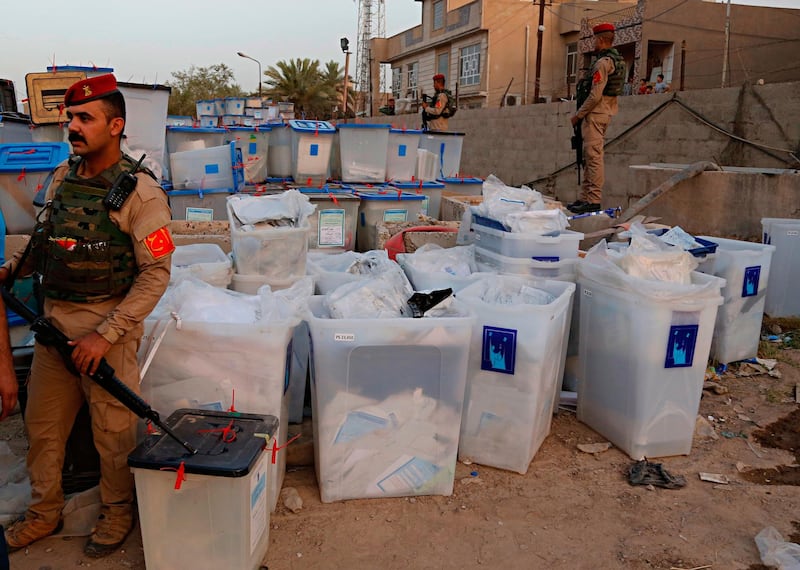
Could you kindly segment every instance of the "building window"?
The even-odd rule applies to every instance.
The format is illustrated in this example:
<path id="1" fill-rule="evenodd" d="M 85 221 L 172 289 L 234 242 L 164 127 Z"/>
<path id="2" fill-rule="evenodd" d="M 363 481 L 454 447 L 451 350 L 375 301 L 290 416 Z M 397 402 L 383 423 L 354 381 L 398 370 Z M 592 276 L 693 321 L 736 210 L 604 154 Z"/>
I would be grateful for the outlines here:
<path id="1" fill-rule="evenodd" d="M 409 93 L 412 98 L 417 98 L 418 74 L 418 69 L 419 65 L 418 61 L 408 65 L 407 68 L 407 85 Z"/>
<path id="2" fill-rule="evenodd" d="M 445 85 L 449 84 L 448 83 L 449 71 L 449 53 L 445 52 L 438 55 L 437 58 L 437 73 L 445 76 Z"/>
<path id="3" fill-rule="evenodd" d="M 444 27 L 445 4 L 444 0 L 438 0 L 433 3 L 433 30 L 438 30 Z"/>
<path id="4" fill-rule="evenodd" d="M 577 79 L 578 59 L 578 47 L 577 43 L 578 42 L 567 44 L 566 69 L 567 84 L 575 84 Z"/>
<path id="5" fill-rule="evenodd" d="M 462 86 L 473 85 L 478 85 L 480 82 L 480 44 L 466 47 L 461 49 L 460 56 L 460 83 Z"/>
<path id="6" fill-rule="evenodd" d="M 392 67 L 392 78 L 391 89 L 392 93 L 395 98 L 400 98 L 401 82 L 402 73 L 401 68 L 397 67 Z"/>

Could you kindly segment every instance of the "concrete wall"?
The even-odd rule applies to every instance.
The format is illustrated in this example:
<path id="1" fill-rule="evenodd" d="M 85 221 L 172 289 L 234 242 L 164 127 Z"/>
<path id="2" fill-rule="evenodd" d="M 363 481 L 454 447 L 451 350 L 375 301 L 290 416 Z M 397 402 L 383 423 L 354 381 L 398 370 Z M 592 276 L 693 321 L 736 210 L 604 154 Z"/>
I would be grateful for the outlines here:
<path id="1" fill-rule="evenodd" d="M 800 150 L 800 107 L 797 103 L 800 82 L 737 88 L 699 90 L 670 94 L 621 97 L 619 113 L 609 127 L 606 152 L 606 182 L 603 201 L 604 206 L 628 206 L 652 189 L 655 181 L 642 179 L 629 167 L 657 162 L 686 164 L 701 160 L 716 161 L 719 165 L 771 168 L 800 168 L 800 162 L 791 163 L 788 153 L 770 150 L 777 158 L 725 136 L 688 113 L 676 102 L 670 102 L 675 97 L 710 122 L 745 139 L 780 149 L 793 149 L 797 157 Z M 574 200 L 578 190 L 574 156 L 570 146 L 571 128 L 568 121 L 575 109 L 574 102 L 555 103 L 490 109 L 461 110 L 450 121 L 450 130 L 466 132 L 460 169 L 463 174 L 484 177 L 493 173 L 509 184 L 518 185 L 531 181 L 538 190 L 551 194 L 565 202 Z M 702 194 L 679 217 L 694 214 L 700 219 L 713 219 L 723 203 L 725 215 L 795 217 L 800 216 L 800 176 L 794 176 L 764 192 L 758 184 L 746 192 L 740 192 L 738 186 L 727 188 L 725 196 Z M 421 120 L 416 114 L 391 117 L 394 125 L 418 128 Z M 666 196 L 646 212 L 655 216 L 673 198 Z M 669 221 L 680 225 L 681 218 Z M 710 179 L 705 173 L 699 180 Z M 665 179 L 670 173 L 659 175 Z"/>

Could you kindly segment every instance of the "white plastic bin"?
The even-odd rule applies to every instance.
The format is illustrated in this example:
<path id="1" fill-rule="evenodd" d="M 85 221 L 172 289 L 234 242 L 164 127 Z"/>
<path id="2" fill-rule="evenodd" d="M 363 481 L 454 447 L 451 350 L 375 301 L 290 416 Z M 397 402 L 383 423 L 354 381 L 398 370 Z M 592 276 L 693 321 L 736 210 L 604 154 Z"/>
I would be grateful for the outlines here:
<path id="1" fill-rule="evenodd" d="M 5 220 L 6 228 L 9 234 L 29 234 L 35 225 L 35 214 L 33 200 L 40 188 L 44 187 L 52 170 L 69 156 L 70 146 L 65 143 L 0 143 L 0 209 Z"/>
<path id="2" fill-rule="evenodd" d="M 202 570 L 221 568 L 256 569 L 260 567 L 269 545 L 269 517 L 268 496 L 270 451 L 262 449 L 265 440 L 253 436 L 257 433 L 274 434 L 277 428 L 276 417 L 203 412 L 198 410 L 179 410 L 167 420 L 175 431 L 199 448 L 198 454 L 186 457 L 182 447 L 163 434 L 155 442 L 147 441 L 133 451 L 128 460 L 134 474 L 145 563 L 148 568 L 190 568 Z M 222 429 L 233 424 L 237 437 L 228 443 L 221 441 Z M 183 480 L 178 484 L 176 470 L 184 470 Z"/>
<path id="3" fill-rule="evenodd" d="M 579 245 L 584 236 L 583 233 L 568 230 L 564 230 L 554 236 L 529 233 L 521 233 L 509 232 L 489 227 L 473 222 L 471 228 L 476 247 L 494 252 L 508 257 L 525 258 L 531 258 L 537 261 L 554 262 L 566 259 L 574 259 L 578 257 Z"/>
<path id="4" fill-rule="evenodd" d="M 228 189 L 237 190 L 242 185 L 236 178 L 243 177 L 240 169 L 238 169 L 238 177 L 234 167 L 237 163 L 237 155 L 234 142 L 218 146 L 181 152 L 170 153 L 170 159 L 172 182 L 174 190 L 193 189 Z"/>
<path id="5" fill-rule="evenodd" d="M 460 172 L 460 166 L 462 147 L 465 134 L 457 132 L 427 131 L 420 136 L 419 148 L 424 149 L 437 155 L 437 173 L 436 178 L 441 178 L 458 177 Z"/>
<path id="6" fill-rule="evenodd" d="M 235 216 L 231 206 L 233 200 L 242 199 L 242 196 L 234 195 L 229 197 L 227 206 L 231 235 L 231 243 L 236 273 L 244 275 L 261 275 L 280 282 L 304 276 L 308 243 L 309 224 L 307 220 L 299 227 L 282 227 L 246 230 Z"/>
<path id="7" fill-rule="evenodd" d="M 172 219 L 192 221 L 223 221 L 227 219 L 226 206 L 227 197 L 234 191 L 230 189 L 185 189 L 167 191 L 172 214 Z"/>
<path id="8" fill-rule="evenodd" d="M 224 99 L 224 115 L 244 115 L 245 111 L 246 103 L 246 99 L 239 97 L 228 97 Z"/>
<path id="9" fill-rule="evenodd" d="M 146 352 L 167 329 L 140 386 L 143 398 L 162 414 L 168 414 L 179 408 L 190 408 L 223 411 L 233 407 L 238 412 L 273 415 L 279 420 L 278 445 L 284 445 L 288 436 L 288 400 L 285 396 L 287 378 L 290 372 L 288 365 L 289 344 L 299 319 L 260 321 L 250 324 L 181 321 L 180 330 L 171 319 L 160 320 L 150 316 L 145 322 L 145 332 L 141 350 Z M 275 510 L 285 471 L 286 451 L 279 451 L 274 465 L 270 461 L 269 510 Z"/>
<path id="10" fill-rule="evenodd" d="M 448 271 L 448 267 L 442 265 L 439 271 L 425 270 L 420 268 L 419 263 L 415 263 L 414 254 L 401 253 L 396 255 L 396 261 L 404 271 L 415 291 L 423 291 L 438 290 L 450 288 L 455 292 L 459 291 L 479 280 L 492 275 L 492 273 L 482 273 L 477 271 L 477 267 L 473 260 L 470 264 L 471 275 L 455 275 Z M 467 246 L 462 249 L 470 248 L 474 251 L 473 246 Z"/>
<path id="11" fill-rule="evenodd" d="M 219 116 L 215 115 L 204 115 L 199 118 L 199 126 L 202 128 L 217 128 L 219 125 Z"/>
<path id="12" fill-rule="evenodd" d="M 330 163 L 330 179 L 334 181 L 341 181 L 342 175 L 340 149 L 340 136 L 338 130 L 334 134 L 331 150 Z"/>
<path id="13" fill-rule="evenodd" d="M 440 318 L 352 319 L 330 319 L 322 297 L 313 297 L 308 318 L 311 335 L 311 388 L 314 423 L 315 463 L 322 502 L 364 498 L 452 494 L 470 341 L 474 319 L 456 300 L 453 306 L 462 316 Z"/>
<path id="14" fill-rule="evenodd" d="M 420 135 L 422 134 L 422 130 L 404 129 L 391 129 L 388 142 L 388 150 L 386 160 L 386 179 L 393 181 L 410 181 L 414 179 L 416 171 L 417 153 L 419 146 Z"/>
<path id="15" fill-rule="evenodd" d="M 288 125 L 281 123 L 270 123 L 271 133 L 269 142 L 268 161 L 268 172 L 270 177 L 287 178 L 292 176 L 292 133 L 291 129 Z"/>
<path id="16" fill-rule="evenodd" d="M 242 154 L 242 164 L 244 171 L 244 179 L 246 184 L 261 184 L 265 182 L 268 176 L 268 162 L 269 142 L 271 131 L 270 126 L 260 126 L 258 127 L 230 127 L 226 136 L 226 142 L 233 141 Z"/>
<path id="17" fill-rule="evenodd" d="M 771 317 L 800 317 L 800 297 L 795 289 L 800 281 L 800 219 L 787 219 L 765 218 L 762 220 L 763 234 L 763 243 L 775 246 L 771 268 L 770 285 L 767 291 L 766 303 L 764 311 Z"/>
<path id="18" fill-rule="evenodd" d="M 407 193 L 415 193 L 423 196 L 423 201 L 421 211 L 422 214 L 438 220 L 441 218 L 441 198 L 444 185 L 438 182 L 432 181 L 424 181 L 420 180 L 415 182 L 403 182 L 395 181 L 391 183 L 391 186 Z"/>
<path id="19" fill-rule="evenodd" d="M 345 123 L 338 125 L 342 181 L 347 182 L 374 183 L 383 183 L 386 179 L 386 158 L 388 150 L 390 124 L 371 124 Z"/>
<path id="20" fill-rule="evenodd" d="M 291 120 L 289 124 L 292 131 L 292 175 L 296 183 L 308 186 L 321 186 L 328 178 L 331 148 L 336 130 L 330 123 L 321 121 Z"/>
<path id="21" fill-rule="evenodd" d="M 251 295 L 256 295 L 262 286 L 268 285 L 272 291 L 277 291 L 289 288 L 297 282 L 298 278 L 294 277 L 284 278 L 277 278 L 260 275 L 256 275 L 233 273 L 229 288 L 235 291 Z"/>
<path id="22" fill-rule="evenodd" d="M 476 314 L 477 319 L 472 335 L 464 410 L 460 432 L 459 459 L 525 474 L 530 463 L 550 430 L 556 390 L 560 392 L 561 376 L 570 322 L 571 305 L 576 285 L 561 281 L 546 281 L 517 276 L 496 275 L 473 284 L 460 291 L 456 296 Z M 517 292 L 526 287 L 534 288 L 552 295 L 552 301 L 546 304 L 499 304 L 491 289 L 500 287 L 504 291 Z"/>
<path id="23" fill-rule="evenodd" d="M 349 251 L 338 253 L 332 253 L 321 250 L 315 250 L 308 253 L 307 264 L 307 274 L 313 277 L 315 284 L 315 290 L 317 294 L 324 295 L 332 292 L 340 286 L 370 276 L 360 273 L 350 273 L 346 271 L 362 254 Z M 403 272 L 399 266 L 389 260 L 385 250 L 380 250 L 371 254 L 364 254 L 388 263 L 381 269 L 388 270 L 392 269 Z"/>
<path id="24" fill-rule="evenodd" d="M 540 261 L 528 258 L 509 257 L 484 249 L 476 247 L 475 251 L 476 263 L 480 271 L 492 271 L 507 274 L 525 275 L 542 279 L 575 282 L 577 278 L 577 266 L 579 262 L 579 258 L 561 260 L 556 262 Z"/>
<path id="25" fill-rule="evenodd" d="M 205 243 L 197 243 L 193 244 L 180 245 L 176 247 L 171 257 L 171 264 L 170 285 L 182 279 L 190 277 L 198 279 L 217 287 L 227 288 L 230 283 L 232 274 L 232 263 L 230 258 L 217 244 Z"/>
<path id="26" fill-rule="evenodd" d="M 168 153 L 182 152 L 220 146 L 225 144 L 225 130 L 221 128 L 211 127 L 194 127 L 190 125 L 188 126 L 168 126 L 166 130 L 166 144 Z"/>
<path id="27" fill-rule="evenodd" d="M 300 188 L 299 190 L 308 197 L 311 203 L 317 206 L 316 211 L 309 218 L 310 229 L 308 234 L 309 250 L 322 249 L 329 251 L 352 251 L 355 247 L 360 199 L 351 190 L 336 188 L 321 189 L 317 188 Z"/>
<path id="28" fill-rule="evenodd" d="M 367 251 L 376 247 L 377 243 L 377 224 L 381 222 L 397 222 L 416 221 L 421 212 L 424 196 L 393 190 L 378 191 L 356 191 L 361 200 L 359 208 L 359 217 L 357 233 L 357 250 L 362 251 Z"/>
<path id="29" fill-rule="evenodd" d="M 437 180 L 445 185 L 444 191 L 453 195 L 466 196 L 481 196 L 482 192 L 483 180 L 479 178 L 469 177 L 448 177 Z"/>
<path id="30" fill-rule="evenodd" d="M 214 100 L 197 100 L 196 103 L 196 116 L 199 117 L 205 115 L 216 115 L 216 106 Z"/>
<path id="31" fill-rule="evenodd" d="M 726 284 L 722 291 L 724 302 L 718 311 L 714 336 L 711 349 L 711 357 L 723 364 L 756 357 L 758 352 L 765 301 L 770 284 L 771 260 L 776 247 L 769 245 L 705 236 L 697 236 L 716 243 L 717 247 L 713 266 L 709 273 L 726 280 Z"/>
<path id="32" fill-rule="evenodd" d="M 725 280 L 696 272 L 692 273 L 692 285 L 683 286 L 631 278 L 625 280 L 626 288 L 604 285 L 587 277 L 588 262 L 584 262 L 578 271 L 581 294 L 578 381 L 578 418 L 634 459 L 689 454 L 706 370 L 718 307 L 724 299 L 718 294 Z M 671 296 L 658 298 L 657 293 Z"/>

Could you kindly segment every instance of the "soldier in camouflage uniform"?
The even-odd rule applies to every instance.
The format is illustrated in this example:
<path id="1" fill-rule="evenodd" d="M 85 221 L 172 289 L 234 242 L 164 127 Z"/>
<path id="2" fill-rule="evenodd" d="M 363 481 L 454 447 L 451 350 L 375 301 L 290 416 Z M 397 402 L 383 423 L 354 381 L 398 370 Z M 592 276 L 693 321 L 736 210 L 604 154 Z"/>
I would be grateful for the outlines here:
<path id="1" fill-rule="evenodd" d="M 80 376 L 69 371 L 54 347 L 35 345 L 25 420 L 30 444 L 28 463 L 33 501 L 24 517 L 6 530 L 5 536 L 10 549 L 19 549 L 58 530 L 64 501 L 61 480 L 67 438 L 84 399 L 89 403 L 94 441 L 101 463 L 101 514 L 83 552 L 95 558 L 111 553 L 123 543 L 133 527 L 133 481 L 126 457 L 135 446 L 136 416 L 85 375 L 94 372 L 103 356 L 126 385 L 138 393 L 139 372 L 136 355 L 143 331 L 143 322 L 168 286 L 173 245 L 168 226 L 171 217 L 166 195 L 149 172 L 137 172 L 135 187 L 118 210 L 102 203 L 120 172 L 131 170 L 136 162 L 121 153 L 120 143 L 125 124 L 125 103 L 113 75 L 103 75 L 75 83 L 65 94 L 70 139 L 76 156 L 58 166 L 47 192 L 48 203 L 33 234 L 30 255 L 19 252 L 0 269 L 0 283 L 19 267 L 22 275 L 34 270 L 41 273 L 45 315 L 71 339 L 73 364 Z"/>
<path id="2" fill-rule="evenodd" d="M 578 92 L 586 95 L 585 100 L 578 99 L 578 110 L 571 120 L 573 128 L 581 121 L 581 131 L 583 142 L 583 155 L 585 163 L 583 185 L 577 201 L 568 205 L 568 209 L 576 214 L 599 211 L 604 181 L 604 137 L 612 116 L 618 112 L 618 97 L 622 92 L 625 81 L 625 65 L 624 60 L 617 50 L 613 48 L 615 29 L 612 24 L 602 23 L 593 27 L 593 31 L 597 58 L 590 73 L 582 81 L 583 85 L 578 85 Z"/>

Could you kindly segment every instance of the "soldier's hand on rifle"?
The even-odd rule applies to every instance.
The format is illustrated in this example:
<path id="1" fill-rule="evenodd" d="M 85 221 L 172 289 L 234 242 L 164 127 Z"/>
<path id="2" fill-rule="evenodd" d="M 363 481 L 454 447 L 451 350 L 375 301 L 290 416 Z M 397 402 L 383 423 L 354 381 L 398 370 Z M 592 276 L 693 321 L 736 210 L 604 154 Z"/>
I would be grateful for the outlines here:
<path id="1" fill-rule="evenodd" d="M 574 127 L 577 125 L 580 119 L 575 115 L 570 118 L 571 125 Z"/>
<path id="2" fill-rule="evenodd" d="M 75 366 L 81 374 L 92 374 L 96 371 L 100 361 L 110 349 L 111 345 L 108 341 L 96 332 L 92 332 L 76 340 L 69 341 L 69 345 L 73 346 L 72 359 Z"/>

